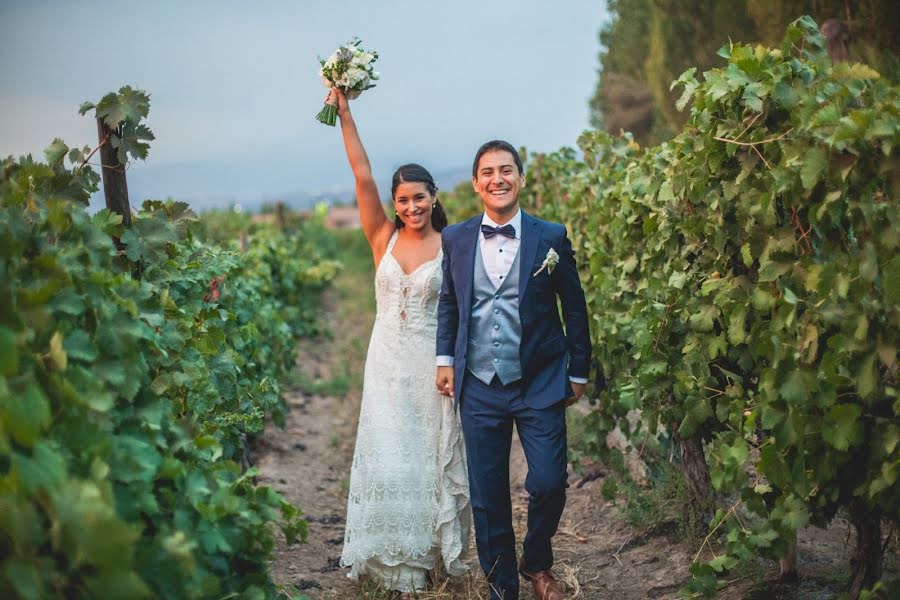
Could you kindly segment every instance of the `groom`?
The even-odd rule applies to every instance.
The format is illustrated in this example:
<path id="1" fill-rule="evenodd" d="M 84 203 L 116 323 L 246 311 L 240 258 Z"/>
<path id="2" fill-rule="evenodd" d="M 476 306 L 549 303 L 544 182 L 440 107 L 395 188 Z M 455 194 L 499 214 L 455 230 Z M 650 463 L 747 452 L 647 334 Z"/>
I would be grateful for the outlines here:
<path id="1" fill-rule="evenodd" d="M 567 475 L 565 407 L 583 395 L 590 364 L 590 344 L 586 306 L 571 246 L 563 225 L 539 220 L 519 210 L 518 193 L 526 185 L 519 153 L 507 142 L 495 140 L 481 145 L 473 164 L 473 186 L 481 198 L 485 214 L 443 229 L 443 281 L 438 312 L 437 351 L 437 389 L 458 404 L 466 444 L 478 555 L 491 587 L 491 600 L 517 600 L 519 592 L 519 574 L 531 581 L 538 600 L 562 600 L 563 596 L 550 571 L 553 561 L 551 542 L 564 508 Z M 509 463 L 513 424 L 517 429 L 529 467 L 525 487 L 529 494 L 528 523 L 521 562 L 517 565 L 509 483 Z M 565 335 L 560 323 L 557 296 L 566 328 Z"/>

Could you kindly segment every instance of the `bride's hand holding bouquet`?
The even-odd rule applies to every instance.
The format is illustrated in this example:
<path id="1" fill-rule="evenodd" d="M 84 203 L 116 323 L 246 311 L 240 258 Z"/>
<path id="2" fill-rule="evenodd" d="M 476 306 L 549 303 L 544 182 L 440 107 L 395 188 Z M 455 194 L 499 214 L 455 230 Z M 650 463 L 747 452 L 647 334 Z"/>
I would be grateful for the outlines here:
<path id="1" fill-rule="evenodd" d="M 349 103 L 347 95 L 338 88 L 331 88 L 325 98 L 324 102 L 326 107 L 331 107 L 338 118 L 345 119 L 349 112 Z"/>
<path id="2" fill-rule="evenodd" d="M 351 42 L 340 47 L 326 59 L 320 59 L 321 67 L 319 73 L 324 85 L 332 90 L 338 90 L 346 97 L 344 101 L 357 98 L 362 92 L 375 86 L 380 74 L 372 67 L 378 56 L 376 52 L 367 51 L 361 48 L 359 39 L 355 38 Z M 316 117 L 321 122 L 330 126 L 335 126 L 338 110 L 338 102 L 335 94 L 329 93 L 324 107 Z"/>

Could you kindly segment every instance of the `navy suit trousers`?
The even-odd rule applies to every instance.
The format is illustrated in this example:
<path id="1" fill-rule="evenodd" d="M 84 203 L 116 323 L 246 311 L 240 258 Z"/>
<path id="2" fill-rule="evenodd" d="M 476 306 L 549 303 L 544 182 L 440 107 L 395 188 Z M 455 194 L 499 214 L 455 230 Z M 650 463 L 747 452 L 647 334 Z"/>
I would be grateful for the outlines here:
<path id="1" fill-rule="evenodd" d="M 564 506 L 567 483 L 566 432 L 565 408 L 561 402 L 544 409 L 533 409 L 523 402 L 523 387 L 520 381 L 504 386 L 495 376 L 490 385 L 486 385 L 466 370 L 460 396 L 460 414 L 467 452 L 471 495 L 479 560 L 491 586 L 491 600 L 518 600 L 519 580 L 513 524 L 509 480 L 509 464 L 513 425 L 515 425 L 526 456 L 528 468 L 525 487 L 529 495 L 527 533 L 524 540 L 521 567 L 526 573 L 549 569 L 553 563 L 551 539 L 556 532 Z"/>

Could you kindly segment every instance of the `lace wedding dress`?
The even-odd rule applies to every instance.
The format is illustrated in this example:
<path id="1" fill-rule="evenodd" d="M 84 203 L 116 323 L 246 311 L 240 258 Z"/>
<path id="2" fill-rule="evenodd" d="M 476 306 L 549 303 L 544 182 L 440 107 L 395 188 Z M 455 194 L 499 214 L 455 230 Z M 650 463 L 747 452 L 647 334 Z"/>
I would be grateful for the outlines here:
<path id="1" fill-rule="evenodd" d="M 377 311 L 367 355 L 357 437 L 351 471 L 345 535 L 341 565 L 352 567 L 348 577 L 355 579 L 365 575 L 382 582 L 387 589 L 409 592 L 425 587 L 426 572 L 442 564 L 451 576 L 465 572 L 462 560 L 467 549 L 471 520 L 465 452 L 459 421 L 450 401 L 435 390 L 435 346 L 438 298 L 441 285 L 441 254 L 406 275 L 392 254 L 397 235 L 395 231 L 375 275 Z"/>

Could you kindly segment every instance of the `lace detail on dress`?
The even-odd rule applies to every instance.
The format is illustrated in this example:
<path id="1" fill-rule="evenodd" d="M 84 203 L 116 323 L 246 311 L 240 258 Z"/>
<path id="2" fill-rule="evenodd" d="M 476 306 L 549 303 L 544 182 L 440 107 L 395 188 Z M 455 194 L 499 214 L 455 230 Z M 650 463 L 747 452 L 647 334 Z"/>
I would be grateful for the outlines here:
<path id="1" fill-rule="evenodd" d="M 341 565 L 351 567 L 351 579 L 366 573 L 382 581 L 389 589 L 408 591 L 424 588 L 426 572 L 441 563 L 450 575 L 459 575 L 467 569 L 461 562 L 467 549 L 471 520 L 465 452 L 458 415 L 447 398 L 442 397 L 434 388 L 437 307 L 441 283 L 441 254 L 406 275 L 392 254 L 397 235 L 395 231 L 377 269 L 375 279 L 377 310 L 366 361 L 360 416 L 350 480 L 345 537 Z"/>

